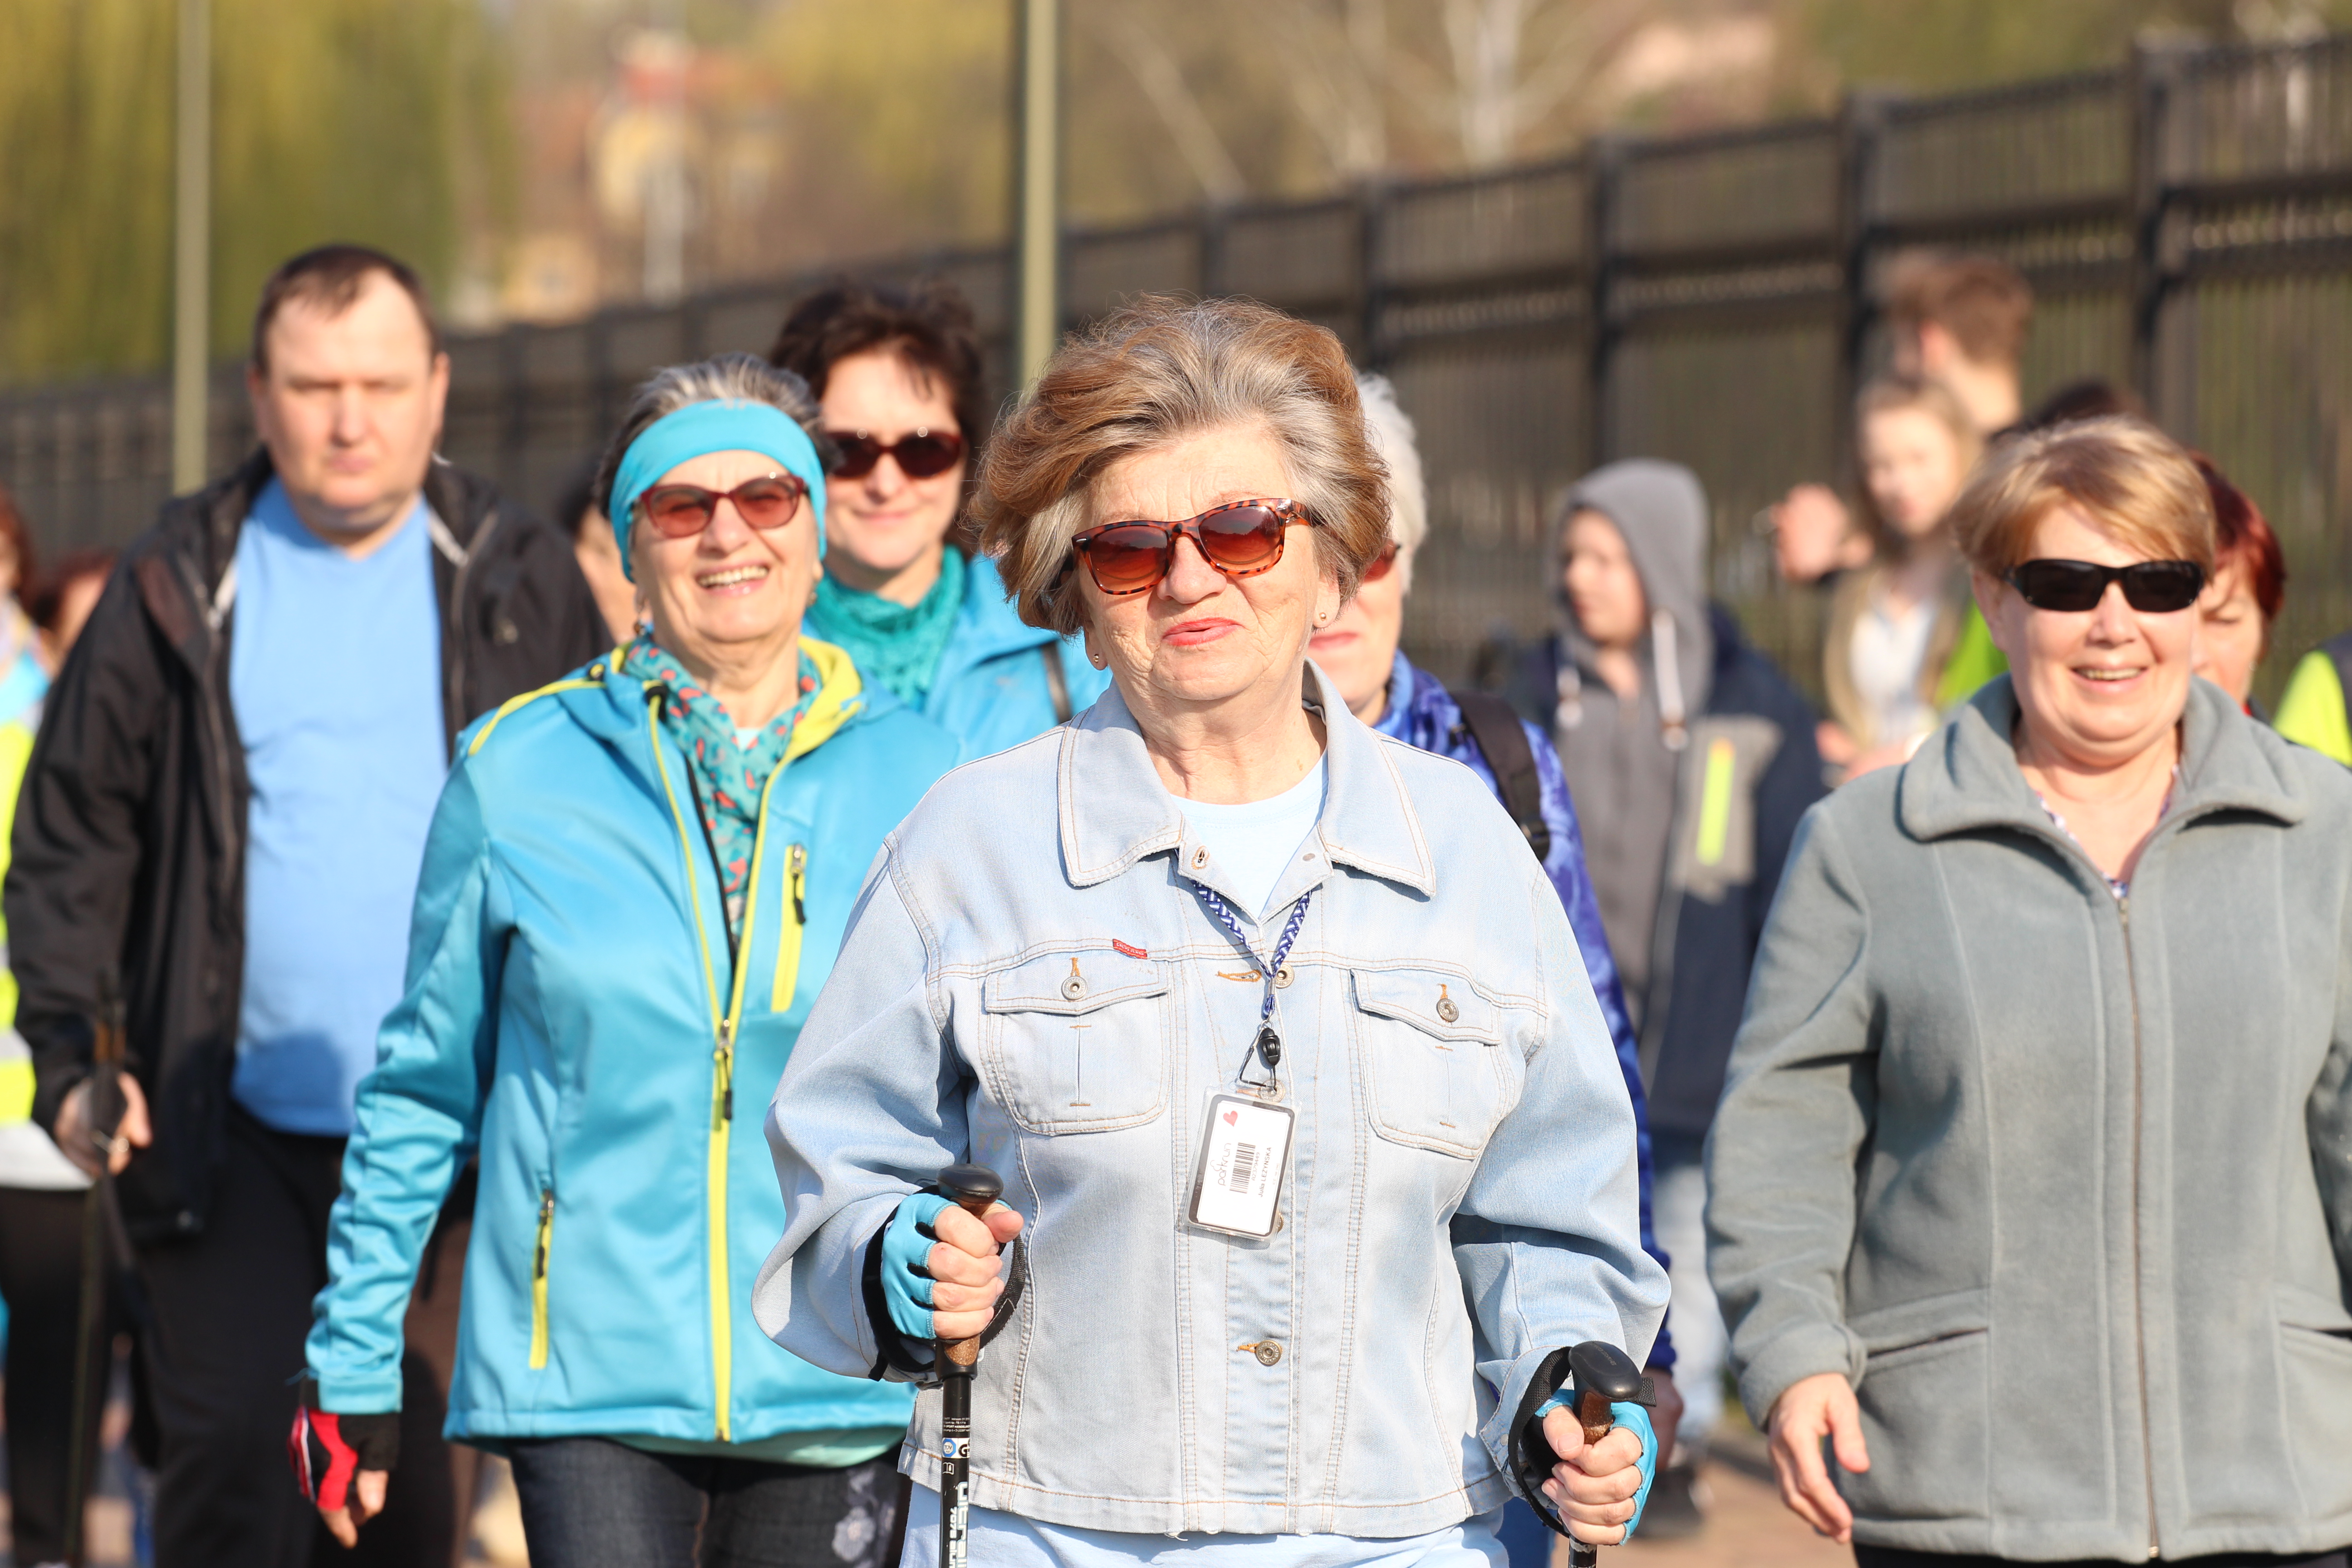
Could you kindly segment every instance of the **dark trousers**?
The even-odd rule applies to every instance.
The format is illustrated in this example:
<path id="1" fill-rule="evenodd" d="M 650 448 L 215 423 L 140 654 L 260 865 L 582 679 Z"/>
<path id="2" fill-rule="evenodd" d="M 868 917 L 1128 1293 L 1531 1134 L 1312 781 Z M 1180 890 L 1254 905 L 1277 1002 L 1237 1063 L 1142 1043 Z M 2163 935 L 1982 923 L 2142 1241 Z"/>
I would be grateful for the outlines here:
<path id="1" fill-rule="evenodd" d="M 404 1359 L 401 1460 L 391 1478 L 385 1512 L 363 1526 L 356 1552 L 336 1546 L 291 1479 L 285 1452 L 315 1294 L 325 1285 L 326 1224 L 339 1188 L 343 1139 L 280 1133 L 234 1110 L 212 1210 L 200 1236 L 142 1248 L 139 1260 L 152 1318 L 145 1348 L 161 1448 L 153 1526 L 156 1568 L 300 1568 L 313 1562 L 342 1568 L 434 1568 L 451 1560 L 458 1522 L 446 1447 L 440 1436 L 446 1386 L 414 1350 Z"/>
<path id="2" fill-rule="evenodd" d="M 843 1568 L 895 1568 L 905 1539 L 906 1484 L 896 1469 L 896 1452 L 846 1468 L 819 1468 L 744 1460 L 649 1454 L 602 1437 L 515 1441 L 509 1450 L 531 1568 L 806 1568 L 812 1564 L 839 1564 Z"/>
<path id="3" fill-rule="evenodd" d="M 81 1260 L 86 1194 L 79 1191 L 47 1191 L 0 1188 L 0 1296 L 8 1305 L 5 1414 L 14 1562 L 29 1565 L 63 1558 L 82 1290 Z M 123 1324 L 120 1300 L 109 1300 L 82 1384 L 91 1405 L 85 1427 L 84 1474 L 93 1492 L 97 1475 L 99 1420 L 114 1360 L 113 1336 Z"/>
<path id="4" fill-rule="evenodd" d="M 1988 1556 L 1937 1553 L 1856 1544 L 1853 1549 L 1859 1568 L 2007 1568 L 2011 1560 Z M 2347 1568 L 2347 1551 L 2310 1556 L 2276 1555 L 2261 1553 L 2229 1553 L 2181 1559 L 2153 1559 L 2149 1562 L 2179 1563 L 2180 1568 Z M 2036 1563 L 2032 1568 L 2116 1568 L 2112 1561 L 2098 1560 L 2077 1563 Z"/>

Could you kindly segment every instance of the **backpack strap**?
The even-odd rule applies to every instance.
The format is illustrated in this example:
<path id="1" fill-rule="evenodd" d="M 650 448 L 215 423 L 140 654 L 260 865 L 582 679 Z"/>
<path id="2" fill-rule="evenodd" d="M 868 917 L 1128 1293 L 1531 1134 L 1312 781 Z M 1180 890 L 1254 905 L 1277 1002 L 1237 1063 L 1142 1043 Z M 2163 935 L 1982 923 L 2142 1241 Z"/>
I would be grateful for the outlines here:
<path id="1" fill-rule="evenodd" d="M 1542 814 L 1541 783 L 1534 754 L 1516 710 L 1500 698 L 1482 691 L 1452 692 L 1465 728 L 1495 774 L 1502 802 L 1517 822 L 1539 862 L 1548 858 L 1551 834 Z"/>

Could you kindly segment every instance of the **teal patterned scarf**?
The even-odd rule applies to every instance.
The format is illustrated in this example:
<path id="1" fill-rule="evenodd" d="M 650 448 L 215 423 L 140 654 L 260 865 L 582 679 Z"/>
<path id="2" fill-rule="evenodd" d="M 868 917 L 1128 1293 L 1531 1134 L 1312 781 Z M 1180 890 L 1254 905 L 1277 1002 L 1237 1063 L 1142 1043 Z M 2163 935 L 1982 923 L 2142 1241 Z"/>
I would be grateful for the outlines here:
<path id="1" fill-rule="evenodd" d="M 962 552 L 951 547 L 944 552 L 940 576 L 919 602 L 910 607 L 845 585 L 829 574 L 821 578 L 804 620 L 810 634 L 843 647 L 866 679 L 882 686 L 911 706 L 919 706 L 933 682 L 964 596 L 968 566 Z"/>
<path id="2" fill-rule="evenodd" d="M 793 728 L 810 708 L 820 688 L 819 671 L 805 651 L 799 652 L 798 700 L 744 744 L 726 709 L 644 631 L 627 649 L 621 668 L 631 678 L 659 682 L 668 694 L 659 710 L 661 726 L 685 754 L 693 775 L 695 801 L 719 868 L 724 905 L 730 931 L 740 930 L 758 829 L 761 795 L 769 777 L 784 759 Z"/>

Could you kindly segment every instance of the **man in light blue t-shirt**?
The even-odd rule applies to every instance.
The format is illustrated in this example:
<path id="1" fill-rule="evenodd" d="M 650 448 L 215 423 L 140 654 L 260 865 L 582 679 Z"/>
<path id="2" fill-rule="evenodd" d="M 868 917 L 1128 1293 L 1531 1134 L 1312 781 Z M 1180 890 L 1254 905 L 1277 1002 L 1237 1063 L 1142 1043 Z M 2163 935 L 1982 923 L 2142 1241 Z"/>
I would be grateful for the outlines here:
<path id="1" fill-rule="evenodd" d="M 143 1343 L 162 1444 L 154 1521 L 156 1563 L 302 1568 L 328 1537 L 284 1465 L 312 1298 L 326 1281 L 325 1238 L 359 1081 L 374 1065 L 376 1028 L 404 991 L 408 930 L 424 843 L 458 729 L 486 710 L 584 664 L 605 647 L 603 621 L 565 541 L 436 457 L 449 371 L 423 289 L 413 271 L 380 252 L 337 245 L 295 257 L 264 286 L 247 380 L 262 449 L 204 492 L 177 500 L 125 554 L 55 687 L 15 818 L 5 907 L 22 1033 L 37 1055 L 35 1115 L 86 1169 L 100 1159 L 88 1118 L 89 1018 L 105 971 L 119 966 L 132 1058 L 110 1162 L 151 1312 Z M 472 1194 L 460 1179 L 409 1313 L 401 1489 L 352 1564 L 446 1563 L 458 1542 L 460 1480 L 439 1433 Z"/>

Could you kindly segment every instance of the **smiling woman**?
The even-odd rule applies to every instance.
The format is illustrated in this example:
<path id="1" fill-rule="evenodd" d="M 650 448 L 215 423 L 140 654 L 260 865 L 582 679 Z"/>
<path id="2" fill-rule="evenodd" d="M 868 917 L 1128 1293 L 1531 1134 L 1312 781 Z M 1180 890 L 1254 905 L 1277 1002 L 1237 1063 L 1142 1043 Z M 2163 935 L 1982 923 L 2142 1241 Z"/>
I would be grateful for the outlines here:
<path id="1" fill-rule="evenodd" d="M 972 1388 L 971 1563 L 1250 1561 L 1486 1568 L 1503 1500 L 1516 1489 L 1598 1542 L 1621 1540 L 1644 1497 L 1656 1442 L 1642 1405 L 1616 1406 L 1617 1430 L 1593 1445 L 1553 1398 L 1564 1348 L 1593 1338 L 1646 1352 L 1664 1309 L 1664 1271 L 1641 1249 L 1635 1116 L 1559 898 L 1496 798 L 1466 769 L 1370 731 L 1306 655 L 1388 543 L 1388 493 L 1347 359 L 1331 332 L 1254 304 L 1150 300 L 1063 348 L 990 447 L 977 510 L 1024 621 L 1082 637 L 1112 688 L 1073 723 L 958 770 L 895 833 L 770 1112 L 769 1137 L 792 1215 L 753 1298 L 759 1320 L 787 1349 L 841 1373 L 926 1379 L 932 1342 L 1001 1327 L 1020 1353 L 982 1357 Z M 941 1407 L 926 1394 L 901 1462 L 917 1478 L 907 1562 L 929 1561 L 940 1533 Z M 927 1174 L 969 1160 L 1004 1173 L 1003 1205 L 982 1223 L 922 1188 Z M 998 1249 L 1020 1234 L 1034 1289 L 1010 1294 Z"/>
<path id="2" fill-rule="evenodd" d="M 759 1141 L 735 1129 L 739 1085 L 754 1105 L 782 1073 L 881 840 L 957 755 L 950 737 L 861 679 L 846 655 L 801 630 L 820 561 L 825 479 L 811 432 L 816 411 L 799 379 L 742 354 L 665 370 L 641 388 L 598 473 L 594 495 L 647 608 L 648 629 L 564 680 L 507 704 L 462 737 L 417 884 L 412 984 L 382 1031 L 375 1070 L 360 1091 L 349 1181 L 333 1223 L 331 1276 L 308 1347 L 328 1440 L 352 1436 L 398 1394 L 399 1315 L 421 1231 L 398 1216 L 437 1204 L 461 1145 L 478 1144 L 482 1173 L 450 1425 L 452 1436 L 499 1443 L 512 1459 L 532 1563 L 554 1568 L 728 1562 L 746 1541 L 787 1559 L 885 1568 L 899 1509 L 890 1462 L 912 1404 L 904 1390 L 836 1377 L 778 1351 L 740 1311 L 763 1247 L 786 1218 Z"/>
<path id="3" fill-rule="evenodd" d="M 1769 922 L 1708 1153 L 1710 1259 L 1748 1411 L 1768 1430 L 1785 1501 L 1824 1533 L 1854 1542 L 1859 1568 L 2052 1559 L 2181 1560 L 2223 1552 L 2339 1565 L 2352 1531 L 2352 1360 L 2343 1283 L 2352 1261 L 2352 774 L 2252 721 L 2225 691 L 2190 678 L 2216 526 L 2207 485 L 2185 452 L 2147 425 L 2105 417 L 2020 437 L 1998 449 L 1955 505 L 1954 526 L 1990 632 L 2011 663 L 1901 765 L 1846 784 L 1808 815 Z M 2014 1421 L 2011 1390 L 2064 1426 Z"/>

